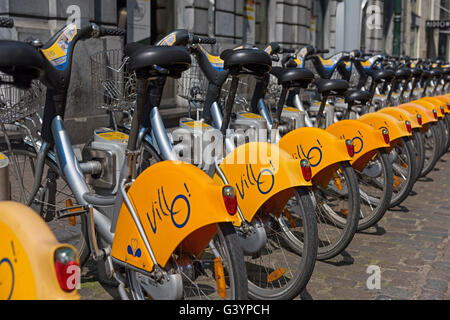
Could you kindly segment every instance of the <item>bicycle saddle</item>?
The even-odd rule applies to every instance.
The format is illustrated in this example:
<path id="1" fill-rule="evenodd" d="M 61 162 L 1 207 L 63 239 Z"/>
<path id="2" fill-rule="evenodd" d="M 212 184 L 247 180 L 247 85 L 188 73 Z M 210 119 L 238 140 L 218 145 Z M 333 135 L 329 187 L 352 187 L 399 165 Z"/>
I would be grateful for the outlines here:
<path id="1" fill-rule="evenodd" d="M 370 76 L 375 80 L 373 81 L 380 82 L 385 80 L 388 81 L 392 80 L 395 75 L 395 73 L 393 70 L 387 69 L 389 70 L 371 70 L 368 72 Z"/>
<path id="2" fill-rule="evenodd" d="M 44 59 L 37 49 L 31 45 L 26 43 L 16 41 L 4 40 L 0 40 L 0 70 L 9 75 L 13 76 L 14 80 L 14 85 L 21 88 L 27 88 L 31 85 L 31 81 L 39 77 L 43 68 L 44 63 Z"/>
<path id="3" fill-rule="evenodd" d="M 317 84 L 318 90 L 320 94 L 324 94 L 328 96 L 333 95 L 344 95 L 348 89 L 349 88 L 349 84 L 346 80 L 336 79 L 332 79 L 328 80 L 324 79 L 318 79 L 314 82 Z"/>
<path id="4" fill-rule="evenodd" d="M 433 77 L 440 77 L 442 75 L 441 70 L 437 69 L 432 69 L 430 72 L 430 76 Z"/>
<path id="5" fill-rule="evenodd" d="M 127 43 L 124 48 L 124 55 L 126 56 L 130 56 L 132 55 L 139 50 L 145 47 L 148 47 L 148 45 L 146 45 L 139 43 L 133 42 L 131 43 Z"/>
<path id="6" fill-rule="evenodd" d="M 427 70 L 423 70 L 422 73 L 422 77 L 423 79 L 427 79 L 432 78 L 431 72 Z"/>
<path id="7" fill-rule="evenodd" d="M 411 70 L 413 76 L 416 77 L 420 77 L 422 75 L 423 71 L 423 70 L 419 68 L 415 68 Z"/>
<path id="8" fill-rule="evenodd" d="M 186 48 L 182 47 L 169 47 L 165 46 L 161 47 L 157 47 L 143 46 L 143 47 L 134 51 L 131 55 L 128 64 L 129 71 L 136 71 L 148 73 L 149 77 L 154 77 L 167 76 L 175 78 L 181 77 L 182 72 L 186 71 L 191 66 L 191 58 Z"/>
<path id="9" fill-rule="evenodd" d="M 371 96 L 369 92 L 364 90 L 349 90 L 345 95 L 345 102 L 347 103 L 366 104 L 371 98 Z"/>
<path id="10" fill-rule="evenodd" d="M 404 80 L 408 79 L 411 75 L 411 70 L 408 68 L 400 68 L 395 71 L 395 76 L 397 79 Z"/>
<path id="11" fill-rule="evenodd" d="M 273 67 L 270 72 L 273 75 L 278 79 L 278 84 L 289 87 L 296 87 L 307 88 L 310 83 L 314 81 L 314 76 L 313 72 L 307 69 L 295 68 L 291 68 Z"/>
<path id="12" fill-rule="evenodd" d="M 236 50 L 228 49 L 221 53 L 220 57 L 224 62 L 224 69 L 229 70 L 230 74 L 234 76 L 245 74 L 255 75 L 258 76 L 262 76 L 270 71 L 272 67 L 272 62 L 271 58 L 265 51 L 258 49 L 249 49 L 246 48 L 242 49 L 234 49 Z"/>

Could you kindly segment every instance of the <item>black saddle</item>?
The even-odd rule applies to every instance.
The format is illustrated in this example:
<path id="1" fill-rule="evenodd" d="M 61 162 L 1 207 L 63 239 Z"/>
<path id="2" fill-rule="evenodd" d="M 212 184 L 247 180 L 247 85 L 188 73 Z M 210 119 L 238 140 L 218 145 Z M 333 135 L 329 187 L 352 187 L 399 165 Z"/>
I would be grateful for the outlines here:
<path id="1" fill-rule="evenodd" d="M 4 40 L 0 40 L 0 71 L 12 76 L 14 80 L 14 85 L 21 88 L 27 88 L 31 85 L 31 81 L 39 77 L 44 67 L 44 58 L 40 52 L 32 45 L 25 43 L 16 41 Z"/>
<path id="2" fill-rule="evenodd" d="M 297 68 L 291 68 L 273 67 L 270 72 L 273 75 L 278 79 L 278 83 L 283 86 L 290 87 L 307 88 L 310 83 L 314 81 L 314 76 L 313 72 L 307 69 Z"/>
<path id="3" fill-rule="evenodd" d="M 245 48 L 243 49 L 234 49 L 236 50 L 229 49 L 225 50 L 220 56 L 221 59 L 224 60 L 224 69 L 227 69 L 232 76 L 247 74 L 259 76 L 262 76 L 270 71 L 272 67 L 272 62 L 271 58 L 265 51 L 258 49 L 249 49 Z"/>
<path id="4" fill-rule="evenodd" d="M 415 68 L 411 70 L 412 74 L 414 77 L 418 77 L 422 76 L 423 70 L 419 68 Z"/>
<path id="5" fill-rule="evenodd" d="M 153 77 L 168 76 L 173 78 L 177 78 L 181 77 L 182 72 L 186 71 L 191 66 L 191 58 L 186 48 L 182 47 L 170 47 L 166 46 L 156 47 L 144 46 L 141 48 L 135 48 L 131 54 L 128 64 L 128 68 L 130 71 L 143 72 L 147 73 L 149 77 Z"/>
<path id="6" fill-rule="evenodd" d="M 395 71 L 395 77 L 400 80 L 406 80 L 410 78 L 411 74 L 412 74 L 411 69 L 407 68 L 401 68 Z"/>
<path id="7" fill-rule="evenodd" d="M 323 95 L 330 96 L 336 95 L 339 96 L 343 96 L 347 91 L 349 87 L 349 83 L 345 80 L 337 79 L 332 79 L 328 80 L 324 79 L 318 79 L 314 82 L 316 83 L 318 88 L 318 92 Z"/>
<path id="8" fill-rule="evenodd" d="M 430 72 L 430 76 L 434 78 L 435 77 L 441 77 L 442 73 L 441 74 L 441 70 L 437 69 L 432 69 Z"/>
<path id="9" fill-rule="evenodd" d="M 145 47 L 148 47 L 148 45 L 140 44 L 142 43 L 133 42 L 125 45 L 124 50 L 124 55 L 126 56 L 130 56 L 132 55 L 139 50 Z"/>
<path id="10" fill-rule="evenodd" d="M 432 77 L 431 72 L 427 70 L 423 70 L 422 73 L 422 78 L 425 79 L 431 79 Z"/>
<path id="11" fill-rule="evenodd" d="M 386 70 L 371 70 L 369 73 L 369 75 L 373 78 L 375 82 L 390 81 L 394 78 L 395 74 L 396 73 L 392 70 L 388 69 Z"/>
<path id="12" fill-rule="evenodd" d="M 353 104 L 359 104 L 364 105 L 368 102 L 370 101 L 371 97 L 370 93 L 368 91 L 362 90 L 349 90 L 345 95 L 345 102 L 348 104 L 352 103 Z"/>

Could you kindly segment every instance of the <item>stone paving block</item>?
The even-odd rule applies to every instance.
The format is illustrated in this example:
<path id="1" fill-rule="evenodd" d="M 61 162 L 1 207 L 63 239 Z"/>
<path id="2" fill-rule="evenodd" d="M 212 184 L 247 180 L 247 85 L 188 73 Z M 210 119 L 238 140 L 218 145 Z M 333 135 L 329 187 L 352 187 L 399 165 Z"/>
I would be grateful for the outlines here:
<path id="1" fill-rule="evenodd" d="M 448 290 L 448 285 L 447 281 L 440 280 L 434 279 L 428 279 L 423 287 L 424 288 L 434 290 L 444 293 Z"/>

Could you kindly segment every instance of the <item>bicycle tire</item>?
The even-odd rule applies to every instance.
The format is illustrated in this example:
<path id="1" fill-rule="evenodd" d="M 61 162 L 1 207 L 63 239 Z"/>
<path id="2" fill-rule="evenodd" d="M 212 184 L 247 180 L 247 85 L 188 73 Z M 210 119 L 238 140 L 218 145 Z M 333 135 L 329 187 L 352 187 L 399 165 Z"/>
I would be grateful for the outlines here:
<path id="1" fill-rule="evenodd" d="M 415 151 L 412 139 L 408 138 L 402 138 L 402 143 L 395 148 L 403 147 L 405 152 L 407 167 L 408 165 L 407 176 L 405 180 L 406 182 L 398 193 L 393 192 L 393 194 L 390 205 L 390 208 L 400 205 L 409 195 L 412 190 L 414 186 L 416 173 L 416 166 Z M 393 165 L 394 175 L 396 174 L 396 166 Z"/>
<path id="2" fill-rule="evenodd" d="M 70 242 L 77 250 L 81 267 L 85 264 L 90 255 L 90 249 L 88 243 L 87 226 L 86 215 L 80 215 L 80 234 L 74 237 Z M 11 150 L 15 157 L 21 155 L 36 158 L 37 154 L 34 147 L 20 140 L 10 140 Z M 50 157 L 48 155 L 45 161 L 45 165 L 54 171 L 59 173 L 59 169 L 55 161 Z M 10 158 L 10 161 L 13 161 L 8 146 L 4 141 L 0 145 L 0 151 Z M 19 180 L 14 169 L 14 164 L 10 162 L 10 184 L 15 179 Z M 54 232 L 56 238 L 61 242 L 67 242 L 62 232 Z M 11 194 L 11 199 L 26 204 L 26 198 L 22 197 L 17 199 L 16 195 Z M 32 209 L 44 219 L 44 211 L 37 212 L 36 207 L 32 205 Z M 53 232 L 54 227 L 50 223 L 54 221 L 45 221 Z M 64 179 L 60 173 L 58 178 L 62 179 L 67 187 L 68 185 Z M 32 170 L 27 170 L 28 175 L 33 175 Z M 45 179 L 45 167 L 44 169 L 43 180 Z M 24 171 L 26 166 L 24 163 L 23 167 Z M 47 206 L 52 205 L 51 203 L 47 203 Z M 27 185 L 31 187 L 32 182 Z M 22 174 L 22 179 L 26 175 Z M 13 185 L 10 189 L 14 189 Z M 42 200 L 34 200 L 38 202 Z M 43 209 L 44 202 L 41 207 Z M 74 197 L 72 199 L 76 201 Z M 64 194 L 66 193 L 60 192 Z"/>
<path id="3" fill-rule="evenodd" d="M 230 296 L 231 300 L 244 300 L 248 299 L 247 275 L 244 263 L 243 253 L 239 245 L 239 241 L 233 225 L 230 223 L 218 223 L 217 225 L 219 234 L 216 239 L 222 239 L 221 244 L 221 257 L 226 261 L 225 265 L 230 267 L 226 269 L 226 273 L 228 276 L 232 274 L 231 279 L 228 279 L 228 284 L 233 283 L 233 288 Z M 144 300 L 149 296 L 139 284 L 139 280 L 137 278 L 138 271 L 132 270 L 128 270 L 129 282 L 129 287 L 132 298 L 138 300 Z M 191 294 L 194 290 L 183 293 L 183 299 L 187 298 L 187 293 Z M 187 277 L 179 268 L 177 271 L 181 273 L 182 277 Z M 203 291 L 205 295 L 211 291 Z M 178 255 L 181 249 L 177 249 L 177 253 Z M 216 248 L 218 243 L 216 240 Z M 202 271 L 206 273 L 206 269 Z M 197 289 L 200 293 L 200 288 Z"/>
<path id="4" fill-rule="evenodd" d="M 367 229 L 375 225 L 382 219 L 389 208 L 392 196 L 393 182 L 393 173 L 391 164 L 387 153 L 385 149 L 380 149 L 377 156 L 380 160 L 380 162 L 382 169 L 383 178 L 382 195 L 380 198 L 379 204 L 372 214 L 366 218 L 359 219 L 357 230 L 362 231 Z"/>
<path id="5" fill-rule="evenodd" d="M 340 254 L 349 244 L 353 238 L 357 230 L 360 208 L 359 191 L 357 179 L 355 172 L 348 162 L 342 162 L 339 167 L 343 174 L 348 192 L 348 212 L 345 220 L 342 216 L 338 216 L 335 212 L 331 213 L 332 208 L 327 204 L 316 204 L 315 212 L 318 223 L 318 232 L 319 242 L 317 256 L 317 260 L 328 260 Z M 324 224 L 324 229 L 333 227 L 330 223 L 335 227 L 342 230 L 339 237 L 331 239 L 326 232 L 321 230 L 321 225 Z M 286 239 L 290 244 L 293 250 L 300 255 L 304 254 L 302 244 L 291 239 Z M 288 232 L 286 235 L 290 235 Z"/>
<path id="6" fill-rule="evenodd" d="M 259 287 L 249 280 L 248 286 L 250 298 L 256 300 L 290 300 L 296 297 L 304 290 L 312 275 L 315 266 L 318 244 L 317 225 L 316 216 L 312 213 L 314 209 L 309 193 L 306 188 L 297 187 L 294 191 L 294 195 L 300 207 L 303 221 L 304 235 L 302 258 L 299 267 L 295 271 L 295 275 L 289 282 L 289 284 L 281 288 L 273 289 L 267 289 Z"/>
<path id="7" fill-rule="evenodd" d="M 421 172 L 420 177 L 424 177 L 430 173 L 434 168 L 436 164 L 440 157 L 440 141 L 439 143 L 440 136 L 439 131 L 437 125 L 432 124 L 427 132 L 421 133 L 423 137 L 424 143 L 424 151 L 425 153 L 424 166 Z M 428 153 L 431 156 L 427 157 Z M 431 150 L 428 152 L 427 154 L 427 150 Z"/>

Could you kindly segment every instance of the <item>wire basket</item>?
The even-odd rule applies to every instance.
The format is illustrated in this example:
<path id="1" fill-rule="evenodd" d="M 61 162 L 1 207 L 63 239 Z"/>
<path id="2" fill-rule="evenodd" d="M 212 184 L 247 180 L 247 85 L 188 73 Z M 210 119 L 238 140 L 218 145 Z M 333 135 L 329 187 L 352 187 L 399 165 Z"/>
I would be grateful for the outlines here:
<path id="1" fill-rule="evenodd" d="M 12 124 L 31 115 L 42 111 L 43 107 L 43 103 L 44 92 L 42 84 L 38 81 L 33 81 L 29 89 L 20 89 L 10 84 L 2 84 L 0 87 L 0 122 L 4 124 Z M 8 82 L 12 82 L 13 78 L 0 72 L 1 81 Z"/>
<path id="2" fill-rule="evenodd" d="M 185 99 L 189 102 L 204 103 L 208 85 L 208 81 L 197 62 L 195 59 L 192 59 L 191 67 L 183 73 L 181 77 L 177 81 L 177 93 L 181 98 Z"/>
<path id="3" fill-rule="evenodd" d="M 136 98 L 136 81 L 135 74 L 127 70 L 127 58 L 124 59 L 123 51 L 119 49 L 111 49 L 98 52 L 90 56 L 91 66 L 92 103 L 95 107 L 112 111 L 118 111 L 131 110 L 135 104 Z"/>

